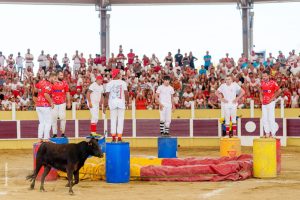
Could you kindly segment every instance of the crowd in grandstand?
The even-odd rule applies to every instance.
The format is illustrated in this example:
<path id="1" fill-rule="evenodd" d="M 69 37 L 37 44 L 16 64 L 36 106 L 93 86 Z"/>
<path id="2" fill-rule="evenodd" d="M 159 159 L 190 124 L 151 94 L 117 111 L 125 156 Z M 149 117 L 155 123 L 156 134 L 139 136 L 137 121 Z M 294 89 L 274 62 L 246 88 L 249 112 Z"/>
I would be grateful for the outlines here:
<path id="1" fill-rule="evenodd" d="M 12 110 L 12 102 L 16 102 L 16 110 L 34 110 L 33 95 L 33 86 L 41 79 L 48 76 L 52 71 L 62 70 L 69 85 L 73 102 L 77 102 L 76 110 L 87 109 L 86 99 L 86 95 L 89 85 L 94 82 L 98 75 L 103 75 L 104 85 L 111 80 L 110 71 L 114 68 L 122 69 L 123 79 L 127 82 L 130 99 L 129 109 L 135 100 L 136 109 L 158 109 L 158 105 L 154 97 L 155 92 L 157 88 L 162 82 L 163 75 L 169 74 L 171 78 L 171 84 L 174 88 L 176 92 L 175 97 L 175 101 L 177 109 L 190 109 L 193 101 L 196 109 L 211 108 L 220 108 L 220 102 L 215 94 L 215 92 L 219 85 L 224 82 L 226 75 L 232 74 L 236 82 L 246 91 L 246 95 L 239 102 L 239 108 L 249 108 L 251 100 L 254 100 L 254 104 L 257 109 L 261 106 L 259 92 L 261 73 L 264 69 L 269 69 L 271 73 L 272 78 L 277 81 L 283 92 L 278 100 L 283 99 L 286 108 L 295 108 L 299 107 L 300 84 L 300 56 L 293 50 L 286 57 L 280 50 L 278 56 L 274 57 L 271 53 L 264 59 L 252 52 L 248 60 L 244 54 L 237 60 L 232 59 L 228 53 L 216 63 L 212 63 L 212 57 L 208 51 L 201 59 L 203 59 L 203 65 L 199 66 L 195 66 L 196 57 L 192 52 L 181 54 L 180 50 L 173 55 L 170 51 L 163 60 L 159 60 L 155 53 L 150 56 L 144 55 L 140 58 L 131 48 L 128 54 L 125 54 L 120 44 L 118 55 L 113 54 L 108 58 L 104 55 L 96 54 L 94 58 L 91 54 L 86 58 L 84 54 L 77 51 L 71 58 L 66 53 L 62 59 L 58 59 L 58 55 L 51 56 L 43 52 L 37 57 L 33 56 L 29 48 L 24 56 L 19 53 L 15 58 L 12 54 L 5 56 L 0 51 L 0 105 L 2 110 Z M 34 66 L 35 60 L 38 60 L 38 66 Z M 37 74 L 32 70 L 38 67 Z"/>

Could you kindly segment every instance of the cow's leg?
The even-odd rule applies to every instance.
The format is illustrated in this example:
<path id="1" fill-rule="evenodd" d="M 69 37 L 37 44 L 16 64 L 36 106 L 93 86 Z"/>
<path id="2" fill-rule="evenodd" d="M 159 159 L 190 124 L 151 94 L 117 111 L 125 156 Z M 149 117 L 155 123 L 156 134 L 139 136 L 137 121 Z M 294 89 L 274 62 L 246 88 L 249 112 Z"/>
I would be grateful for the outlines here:
<path id="1" fill-rule="evenodd" d="M 69 194 L 73 195 L 72 194 L 74 193 L 72 189 L 73 181 L 73 171 L 72 167 L 68 167 L 67 169 L 67 173 L 69 188 Z"/>
<path id="2" fill-rule="evenodd" d="M 44 183 L 45 179 L 49 172 L 50 172 L 51 168 L 50 166 L 46 166 L 45 165 L 43 174 L 41 178 L 41 182 L 40 191 L 45 191 L 44 187 Z"/>
<path id="3" fill-rule="evenodd" d="M 32 182 L 30 186 L 30 189 L 33 190 L 35 186 L 35 184 L 36 178 L 42 166 L 41 158 L 37 157 L 36 160 L 36 167 L 33 174 L 32 178 Z"/>
<path id="4" fill-rule="evenodd" d="M 75 185 L 79 183 L 79 168 L 78 170 L 74 172 L 74 177 L 75 181 L 73 185 Z"/>

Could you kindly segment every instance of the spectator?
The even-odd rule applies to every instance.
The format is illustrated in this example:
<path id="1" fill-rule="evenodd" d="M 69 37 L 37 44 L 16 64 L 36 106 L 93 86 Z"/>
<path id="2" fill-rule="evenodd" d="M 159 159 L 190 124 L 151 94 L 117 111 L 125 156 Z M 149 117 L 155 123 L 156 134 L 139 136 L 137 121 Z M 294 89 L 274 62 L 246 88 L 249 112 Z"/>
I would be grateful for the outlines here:
<path id="1" fill-rule="evenodd" d="M 81 61 L 81 58 L 78 52 L 78 50 L 76 50 L 75 55 L 72 57 L 73 63 L 74 61 L 73 66 L 73 72 L 74 76 L 79 70 Z"/>
<path id="2" fill-rule="evenodd" d="M 26 70 L 29 66 L 32 70 L 34 66 L 33 62 L 34 58 L 32 54 L 30 53 L 30 49 L 27 49 L 27 53 L 25 55 L 26 66 L 25 64 Z"/>
<path id="3" fill-rule="evenodd" d="M 194 62 L 198 60 L 197 58 L 193 56 L 192 52 L 190 52 L 189 55 L 189 64 L 190 68 L 195 69 L 195 63 Z"/>
<path id="4" fill-rule="evenodd" d="M 130 52 L 127 54 L 128 62 L 129 65 L 132 65 L 134 61 L 135 55 L 133 52 L 133 49 L 130 49 Z"/>
<path id="5" fill-rule="evenodd" d="M 4 63 L 6 59 L 4 55 L 3 56 L 2 52 L 0 52 L 0 67 L 4 67 L 5 66 Z"/>
<path id="6" fill-rule="evenodd" d="M 207 72 L 205 67 L 206 66 L 202 65 L 200 71 L 199 69 L 199 74 L 202 75 L 206 75 Z"/>
<path id="7" fill-rule="evenodd" d="M 208 99 L 208 107 L 212 109 L 215 109 L 220 108 L 220 105 L 218 101 L 218 98 L 215 94 L 215 92 L 211 92 Z"/>
<path id="8" fill-rule="evenodd" d="M 67 55 L 67 54 L 66 52 L 62 60 L 63 65 L 62 66 L 63 71 L 68 65 L 69 67 L 70 61 L 70 60 Z"/>
<path id="9" fill-rule="evenodd" d="M 291 108 L 299 108 L 299 96 L 296 91 L 293 91 L 293 96 L 291 98 Z"/>
<path id="10" fill-rule="evenodd" d="M 39 67 L 43 69 L 44 71 L 45 73 L 46 71 L 46 64 L 47 58 L 45 54 L 44 56 L 44 52 L 42 49 L 40 56 L 38 57 Z"/>
<path id="11" fill-rule="evenodd" d="M 25 60 L 21 55 L 19 51 L 18 53 L 18 56 L 16 58 L 16 64 L 18 71 L 18 75 L 19 75 L 21 80 L 22 80 L 23 74 L 23 64 Z"/>
<path id="12" fill-rule="evenodd" d="M 175 63 L 176 61 L 181 68 L 183 65 L 182 61 L 183 57 L 184 56 L 180 53 L 180 49 L 178 49 L 178 51 L 176 55 L 175 56 Z"/>
<path id="13" fill-rule="evenodd" d="M 166 66 L 170 66 L 172 69 L 173 65 L 173 58 L 171 52 L 168 52 L 168 54 L 165 58 L 164 61 Z"/>
<path id="14" fill-rule="evenodd" d="M 146 110 L 147 108 L 147 102 L 146 98 L 142 95 L 138 94 L 140 95 L 137 95 L 136 102 L 136 109 L 139 110 Z"/>
<path id="15" fill-rule="evenodd" d="M 160 64 L 159 60 L 154 53 L 153 55 L 152 53 L 152 56 L 150 60 L 150 64 L 152 64 L 154 66 L 159 66 Z"/>
<path id="16" fill-rule="evenodd" d="M 204 66 L 207 71 L 208 69 L 211 65 L 211 60 L 212 58 L 210 54 L 209 56 L 209 51 L 207 51 L 205 56 L 203 57 L 204 61 Z"/>

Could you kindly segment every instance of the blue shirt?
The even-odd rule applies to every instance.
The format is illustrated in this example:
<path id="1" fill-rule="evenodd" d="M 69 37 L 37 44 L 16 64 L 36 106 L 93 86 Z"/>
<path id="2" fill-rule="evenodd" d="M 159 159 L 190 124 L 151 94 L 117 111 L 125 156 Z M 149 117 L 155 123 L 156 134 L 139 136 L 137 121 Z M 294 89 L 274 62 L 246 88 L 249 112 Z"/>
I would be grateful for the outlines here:
<path id="1" fill-rule="evenodd" d="M 206 69 L 200 69 L 199 72 L 200 75 L 205 74 L 206 74 Z"/>
<path id="2" fill-rule="evenodd" d="M 209 67 L 211 64 L 211 56 L 209 55 L 205 55 L 204 58 L 205 61 L 204 66 Z"/>

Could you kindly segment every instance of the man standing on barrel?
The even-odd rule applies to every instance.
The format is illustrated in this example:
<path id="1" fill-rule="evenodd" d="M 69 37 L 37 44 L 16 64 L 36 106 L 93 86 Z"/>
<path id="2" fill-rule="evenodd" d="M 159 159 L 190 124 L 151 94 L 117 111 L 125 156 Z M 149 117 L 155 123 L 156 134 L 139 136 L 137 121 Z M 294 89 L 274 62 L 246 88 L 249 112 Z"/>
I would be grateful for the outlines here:
<path id="1" fill-rule="evenodd" d="M 121 80 L 121 76 L 120 71 L 119 69 L 113 69 L 111 75 L 112 73 L 112 80 L 106 85 L 105 94 L 105 109 L 109 104 L 111 123 L 111 128 L 112 142 L 122 142 L 122 138 L 124 122 L 124 118 L 126 106 L 125 103 L 128 105 L 129 98 L 127 89 L 127 85 L 125 81 Z"/>
<path id="2" fill-rule="evenodd" d="M 263 72 L 261 84 L 260 99 L 262 103 L 262 120 L 264 131 L 264 136 L 267 137 L 271 137 L 275 136 L 277 131 L 278 127 L 275 120 L 275 102 L 276 98 L 280 95 L 281 91 L 280 87 L 278 85 L 274 80 L 270 80 L 270 72 L 266 70 Z"/>

